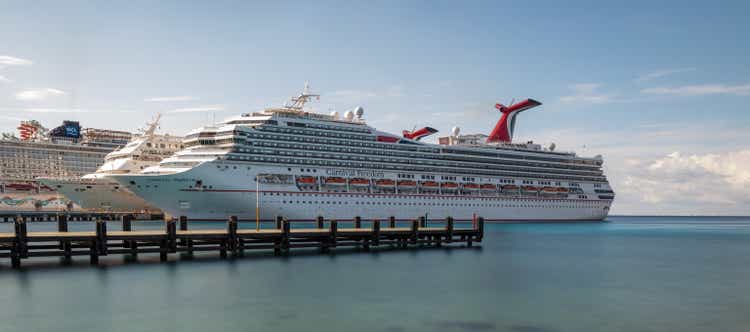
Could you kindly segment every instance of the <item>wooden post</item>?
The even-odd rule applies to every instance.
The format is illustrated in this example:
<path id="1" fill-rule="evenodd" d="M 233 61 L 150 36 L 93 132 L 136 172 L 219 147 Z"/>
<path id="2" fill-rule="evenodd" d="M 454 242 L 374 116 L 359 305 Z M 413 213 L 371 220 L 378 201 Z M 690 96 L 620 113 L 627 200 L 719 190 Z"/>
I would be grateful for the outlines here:
<path id="1" fill-rule="evenodd" d="M 322 229 L 324 226 L 324 217 L 322 216 L 318 216 L 316 219 L 318 229 Z"/>
<path id="2" fill-rule="evenodd" d="M 359 216 L 355 216 L 354 221 L 354 227 L 357 229 L 361 228 L 361 217 Z"/>
<path id="3" fill-rule="evenodd" d="M 66 215 L 58 215 L 57 220 L 58 232 L 68 232 L 68 228 L 67 217 Z M 65 250 L 65 240 L 60 240 L 59 243 L 59 249 L 61 250 Z"/>
<path id="4" fill-rule="evenodd" d="M 484 226 L 485 222 L 483 217 L 478 217 L 477 222 L 478 220 L 478 231 L 477 242 L 481 242 L 483 238 L 484 232 Z"/>
<path id="5" fill-rule="evenodd" d="M 177 227 L 176 223 L 174 219 L 171 219 L 166 222 L 166 229 L 168 244 L 168 252 L 173 253 L 177 252 Z"/>
<path id="6" fill-rule="evenodd" d="M 415 220 L 413 222 L 412 220 L 411 235 L 411 243 L 415 245 L 417 244 L 418 236 L 418 234 L 419 222 Z"/>
<path id="7" fill-rule="evenodd" d="M 186 216 L 180 216 L 179 219 L 179 230 L 182 231 L 187 231 L 188 229 L 188 220 Z M 180 239 L 180 244 L 181 246 L 185 246 L 186 244 L 186 240 L 184 239 Z"/>
<path id="8" fill-rule="evenodd" d="M 128 231 L 128 232 L 132 230 L 132 224 L 131 224 L 133 217 L 132 215 L 126 214 L 121 217 L 121 225 L 122 231 Z M 122 247 L 125 248 L 129 248 L 131 242 L 127 240 L 123 240 L 122 243 Z"/>
<path id="9" fill-rule="evenodd" d="M 454 226 L 454 221 L 453 217 L 447 217 L 446 220 L 446 242 L 448 243 L 452 243 Z"/>
<path id="10" fill-rule="evenodd" d="M 380 220 L 376 220 L 373 222 L 372 229 L 372 237 L 373 245 L 378 246 L 379 246 L 380 242 Z"/>
<path id="11" fill-rule="evenodd" d="M 26 239 L 27 234 L 26 233 L 25 223 L 21 216 L 17 216 L 14 223 L 15 238 L 15 242 L 11 249 L 11 260 L 13 268 L 20 268 L 21 258 L 27 258 L 26 247 L 27 244 Z"/>
<path id="12" fill-rule="evenodd" d="M 96 219 L 96 235 L 97 251 L 99 255 L 107 255 L 108 246 L 107 245 L 107 222 L 101 219 Z"/>
<path id="13" fill-rule="evenodd" d="M 20 258 L 28 258 L 28 251 L 27 228 L 25 218 L 21 217 L 22 218 L 16 218 L 15 226 L 16 244 L 18 254 Z"/>
<path id="14" fill-rule="evenodd" d="M 238 248 L 237 237 L 238 220 L 237 216 L 231 216 L 228 222 L 227 227 L 227 236 L 229 244 L 229 248 L 231 252 L 233 257 L 236 257 L 238 253 L 237 246 Z"/>
<path id="15" fill-rule="evenodd" d="M 389 227 L 391 228 L 395 228 L 396 226 L 396 220 L 395 216 L 390 216 L 389 219 Z"/>
<path id="16" fill-rule="evenodd" d="M 330 225 L 330 230 L 329 234 L 330 238 L 330 247 L 334 247 L 335 248 L 337 244 L 337 221 L 335 220 L 331 220 Z"/>
<path id="17" fill-rule="evenodd" d="M 282 241 L 281 239 L 282 253 L 287 254 L 289 250 L 289 244 L 290 224 L 288 220 L 284 219 L 282 222 Z"/>

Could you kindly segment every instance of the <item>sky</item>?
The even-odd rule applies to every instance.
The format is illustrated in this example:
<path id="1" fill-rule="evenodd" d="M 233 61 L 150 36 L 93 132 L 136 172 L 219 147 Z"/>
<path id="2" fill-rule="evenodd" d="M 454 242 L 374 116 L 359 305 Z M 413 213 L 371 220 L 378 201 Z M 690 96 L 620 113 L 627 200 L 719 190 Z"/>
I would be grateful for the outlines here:
<path id="1" fill-rule="evenodd" d="M 446 134 L 456 125 L 464 133 L 488 133 L 500 116 L 492 105 L 532 97 L 544 104 L 517 117 L 515 141 L 534 141 L 585 156 L 603 155 L 606 173 L 617 195 L 611 213 L 647 215 L 750 215 L 750 55 L 750 2 L 630 1 L 626 3 L 515 1 L 298 1 L 120 1 L 3 1 L 0 5 L 0 132 L 12 132 L 20 120 L 35 119 L 52 128 L 65 119 L 81 121 L 82 126 L 135 131 L 158 113 L 163 113 L 161 131 L 177 134 L 235 115 L 282 104 L 309 82 L 312 91 L 322 95 L 313 110 L 344 112 L 362 105 L 368 124 L 389 132 L 429 125 Z"/>

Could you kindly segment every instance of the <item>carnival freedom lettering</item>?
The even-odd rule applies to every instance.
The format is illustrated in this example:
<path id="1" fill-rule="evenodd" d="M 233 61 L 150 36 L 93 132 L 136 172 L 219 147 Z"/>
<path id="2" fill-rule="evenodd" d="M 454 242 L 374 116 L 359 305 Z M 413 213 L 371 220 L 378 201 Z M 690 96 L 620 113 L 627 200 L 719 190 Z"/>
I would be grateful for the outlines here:
<path id="1" fill-rule="evenodd" d="M 326 169 L 326 175 L 331 176 L 349 177 L 380 178 L 384 177 L 384 173 L 380 172 L 365 170 L 358 170 L 336 169 Z"/>

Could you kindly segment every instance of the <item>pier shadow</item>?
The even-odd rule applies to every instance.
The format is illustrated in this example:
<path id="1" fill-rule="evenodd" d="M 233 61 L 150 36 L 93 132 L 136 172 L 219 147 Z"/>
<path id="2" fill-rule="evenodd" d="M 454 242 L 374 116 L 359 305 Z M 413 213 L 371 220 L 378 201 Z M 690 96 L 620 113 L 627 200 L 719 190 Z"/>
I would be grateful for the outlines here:
<path id="1" fill-rule="evenodd" d="M 441 252 L 447 255 L 451 255 L 453 251 L 463 251 L 481 253 L 483 249 L 481 245 L 474 244 L 471 248 L 465 245 L 446 245 L 438 247 L 430 246 L 401 248 L 393 246 L 372 247 L 368 250 L 356 247 L 338 248 L 323 252 L 316 248 L 306 248 L 294 249 L 286 254 L 274 255 L 273 251 L 247 251 L 243 254 L 235 256 L 229 255 L 223 259 L 218 253 L 208 252 L 199 252 L 190 256 L 185 253 L 176 253 L 170 254 L 167 261 L 160 261 L 159 254 L 149 253 L 143 253 L 133 256 L 126 254 L 120 255 L 100 256 L 98 264 L 94 265 L 90 264 L 87 256 L 74 257 L 69 261 L 59 258 L 55 259 L 49 258 L 27 259 L 20 268 L 14 269 L 8 264 L 0 264 L 0 274 L 9 273 L 14 273 L 22 277 L 31 271 L 57 271 L 87 269 L 99 269 L 106 274 L 106 270 L 144 266 L 166 265 L 170 271 L 174 271 L 178 264 L 228 264 L 235 266 L 238 261 L 254 261 L 277 260 L 288 262 L 299 259 L 308 259 L 324 257 L 334 261 L 338 257 L 358 256 L 378 260 L 383 255 L 401 253 L 406 253 L 412 256 L 418 256 L 422 253 L 432 253 Z"/>

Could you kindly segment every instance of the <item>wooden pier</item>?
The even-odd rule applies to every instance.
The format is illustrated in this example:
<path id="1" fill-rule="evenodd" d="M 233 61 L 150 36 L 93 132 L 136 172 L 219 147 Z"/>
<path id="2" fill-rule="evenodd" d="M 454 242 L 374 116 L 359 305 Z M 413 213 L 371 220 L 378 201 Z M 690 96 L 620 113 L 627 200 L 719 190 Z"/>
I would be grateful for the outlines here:
<path id="1" fill-rule="evenodd" d="M 447 217 L 442 227 L 427 227 L 423 217 L 403 225 L 398 225 L 393 217 L 386 221 L 374 220 L 369 227 L 362 227 L 362 220 L 356 216 L 350 228 L 339 228 L 336 220 L 327 221 L 318 216 L 314 227 L 295 227 L 283 217 L 277 217 L 273 228 L 238 229 L 238 217 L 230 217 L 223 229 L 188 229 L 188 221 L 185 217 L 165 221 L 163 230 L 132 230 L 133 218 L 130 214 L 121 216 L 121 230 L 108 230 L 107 220 L 95 219 L 95 231 L 68 231 L 68 215 L 60 215 L 56 217 L 58 231 L 36 232 L 27 231 L 26 218 L 18 217 L 14 220 L 14 232 L 0 233 L 0 258 L 10 258 L 12 267 L 19 268 L 22 260 L 33 257 L 62 257 L 64 262 L 70 262 L 73 256 L 89 256 L 90 264 L 98 264 L 99 257 L 118 254 L 130 255 L 136 258 L 138 254 L 159 253 L 161 261 L 167 261 L 170 254 L 181 253 L 191 256 L 196 251 L 217 251 L 222 258 L 241 256 L 247 250 L 272 250 L 275 255 L 285 255 L 293 248 L 318 248 L 322 252 L 328 252 L 331 248 L 356 247 L 369 251 L 371 247 L 387 246 L 403 248 L 412 247 L 439 246 L 444 244 L 463 243 L 470 247 L 475 242 L 481 242 L 484 234 L 484 218 L 478 217 L 471 227 L 455 228 L 453 218 Z"/>

